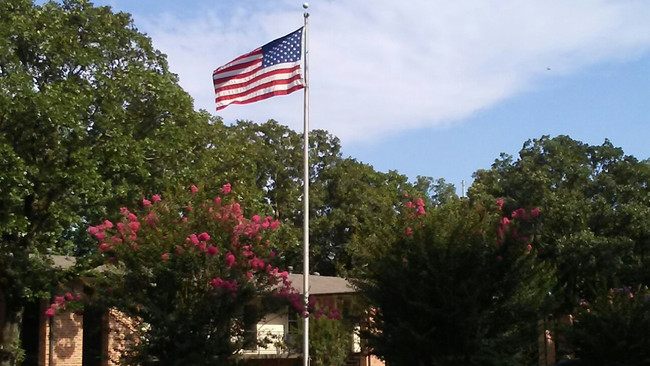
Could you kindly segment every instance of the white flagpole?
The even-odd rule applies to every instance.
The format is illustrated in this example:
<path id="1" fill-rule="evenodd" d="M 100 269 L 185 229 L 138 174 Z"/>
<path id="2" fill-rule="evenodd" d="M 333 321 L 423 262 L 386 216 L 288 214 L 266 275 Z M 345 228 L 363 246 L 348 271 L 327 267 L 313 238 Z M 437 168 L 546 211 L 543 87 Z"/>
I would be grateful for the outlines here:
<path id="1" fill-rule="evenodd" d="M 308 72 L 308 48 L 307 27 L 309 14 L 307 11 L 308 3 L 303 3 L 304 13 L 303 42 L 304 70 L 304 145 L 303 149 L 304 159 L 304 173 L 303 212 L 304 219 L 303 226 L 303 295 L 304 293 L 303 303 L 305 310 L 303 314 L 303 366 L 309 366 L 309 312 L 308 308 L 309 298 L 309 203 L 309 141 L 308 137 L 309 131 L 309 95 Z"/>

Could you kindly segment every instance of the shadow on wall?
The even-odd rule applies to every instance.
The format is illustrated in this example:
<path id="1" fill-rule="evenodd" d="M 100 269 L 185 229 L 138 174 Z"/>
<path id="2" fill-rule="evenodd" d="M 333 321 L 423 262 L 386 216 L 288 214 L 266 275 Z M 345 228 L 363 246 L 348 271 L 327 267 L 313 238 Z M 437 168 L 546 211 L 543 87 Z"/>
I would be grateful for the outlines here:
<path id="1" fill-rule="evenodd" d="M 80 330 L 83 323 L 83 318 L 79 315 L 67 313 L 56 317 L 53 322 L 55 344 L 54 347 L 54 353 L 59 360 L 70 359 L 75 352 L 77 345 L 77 338 L 80 334 Z"/>

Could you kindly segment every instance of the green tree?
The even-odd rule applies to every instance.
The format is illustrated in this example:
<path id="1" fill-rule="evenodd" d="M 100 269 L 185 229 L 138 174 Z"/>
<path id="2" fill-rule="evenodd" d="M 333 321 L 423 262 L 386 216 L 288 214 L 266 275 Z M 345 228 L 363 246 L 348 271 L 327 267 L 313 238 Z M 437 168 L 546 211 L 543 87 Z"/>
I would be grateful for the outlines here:
<path id="1" fill-rule="evenodd" d="M 83 229 L 87 224 L 116 211 L 119 202 L 130 202 L 146 193 L 173 186 L 179 181 L 186 181 L 196 165 L 207 159 L 201 154 L 207 147 L 218 121 L 211 122 L 207 114 L 194 112 L 191 99 L 178 85 L 176 75 L 170 73 L 164 55 L 154 49 L 149 38 L 138 32 L 128 14 L 114 13 L 107 7 L 94 7 L 86 0 L 75 0 L 37 5 L 28 0 L 8 0 L 0 3 L 0 291 L 6 304 L 5 323 L 0 325 L 0 364 L 14 364 L 20 328 L 20 316 L 23 302 L 31 296 L 45 296 L 52 284 L 51 278 L 42 272 L 42 256 L 51 252 L 72 254 L 87 252 L 89 243 Z"/>
<path id="2" fill-rule="evenodd" d="M 368 278 L 358 283 L 375 309 L 369 333 L 369 348 L 392 365 L 519 365 L 532 364 L 535 360 L 537 344 L 537 325 L 550 283 L 550 271 L 536 257 L 536 210 L 519 209 L 515 215 L 502 218 L 499 204 L 487 206 L 470 204 L 468 200 L 454 199 L 431 210 L 418 222 L 411 222 L 408 230 L 385 252 L 375 262 Z"/>
<path id="3" fill-rule="evenodd" d="M 601 145 L 592 146 L 564 136 L 544 137 L 525 142 L 518 159 L 503 154 L 490 169 L 477 171 L 468 195 L 475 199 L 490 199 L 501 197 L 505 200 L 504 211 L 508 212 L 519 206 L 527 207 L 536 206 L 540 208 L 542 224 L 538 240 L 541 257 L 557 267 L 557 286 L 553 292 L 558 312 L 567 314 L 573 311 L 581 299 L 592 299 L 602 286 L 613 287 L 623 284 L 648 284 L 648 253 L 650 242 L 650 161 L 639 161 L 606 141 Z"/>

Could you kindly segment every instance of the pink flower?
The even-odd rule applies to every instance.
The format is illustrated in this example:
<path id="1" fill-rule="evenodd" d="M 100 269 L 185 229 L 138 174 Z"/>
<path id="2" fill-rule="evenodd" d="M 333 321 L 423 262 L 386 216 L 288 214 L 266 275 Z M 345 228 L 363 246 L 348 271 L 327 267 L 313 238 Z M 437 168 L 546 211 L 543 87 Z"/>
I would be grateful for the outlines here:
<path id="1" fill-rule="evenodd" d="M 194 208 L 190 205 L 186 205 L 185 208 L 186 211 L 190 211 Z"/>
<path id="2" fill-rule="evenodd" d="M 220 206 L 221 202 L 221 197 L 217 196 L 216 196 L 213 201 L 215 205 L 216 206 Z"/>
<path id="3" fill-rule="evenodd" d="M 221 189 L 221 192 L 225 194 L 227 194 L 231 192 L 231 185 L 230 183 L 225 183 Z"/>
<path id="4" fill-rule="evenodd" d="M 539 212 L 539 208 L 535 207 L 530 210 L 530 214 L 533 218 L 534 217 L 538 216 Z"/>
<path id="5" fill-rule="evenodd" d="M 99 241 L 103 241 L 105 237 L 105 233 L 100 231 L 93 234 L 95 238 Z"/>
<path id="6" fill-rule="evenodd" d="M 410 227 L 406 227 L 405 231 L 406 235 L 411 235 L 412 233 L 412 229 Z"/>
<path id="7" fill-rule="evenodd" d="M 138 217 L 134 214 L 129 212 L 127 216 L 129 221 L 133 222 L 134 221 L 138 221 Z"/>
<path id="8" fill-rule="evenodd" d="M 73 293 L 67 292 L 66 292 L 65 296 L 64 294 L 65 299 L 69 301 L 74 299 L 73 295 L 71 294 Z"/>
<path id="9" fill-rule="evenodd" d="M 147 206 L 151 205 L 151 201 L 148 200 L 144 198 L 142 200 L 142 204 L 143 206 Z"/>
<path id="10" fill-rule="evenodd" d="M 101 243 L 99 246 L 99 250 L 102 251 L 107 251 L 109 249 L 109 245 L 106 243 Z"/>
<path id="11" fill-rule="evenodd" d="M 187 222 L 188 218 L 187 220 L 187 217 L 184 217 L 180 220 L 183 222 Z"/>
<path id="12" fill-rule="evenodd" d="M 133 231 L 137 231 L 140 225 L 140 222 L 138 221 L 131 221 L 133 222 L 129 222 L 128 227 Z"/>
<path id="13" fill-rule="evenodd" d="M 206 254 L 209 255 L 214 255 L 218 253 L 218 248 L 212 245 L 208 245 L 207 248 Z"/>
<path id="14" fill-rule="evenodd" d="M 65 300 L 63 296 L 55 296 L 54 298 L 54 302 L 58 305 L 60 306 L 64 304 L 65 302 Z"/>
<path id="15" fill-rule="evenodd" d="M 509 224 L 510 222 L 510 221 L 507 217 L 503 216 L 501 220 L 501 224 L 504 225 L 504 226 Z"/>
<path id="16" fill-rule="evenodd" d="M 92 235 L 94 235 L 100 231 L 99 227 L 95 226 L 89 226 L 87 230 L 88 233 Z"/>
<path id="17" fill-rule="evenodd" d="M 161 201 L 161 196 L 158 194 L 154 194 L 151 199 L 152 202 L 155 203 Z"/>
<path id="18" fill-rule="evenodd" d="M 418 206 L 416 212 L 419 215 L 424 215 L 425 213 L 424 207 L 422 206 Z"/>
<path id="19" fill-rule="evenodd" d="M 55 311 L 54 309 L 50 307 L 51 308 L 49 308 L 45 311 L 45 315 L 51 317 L 55 315 Z"/>
<path id="20" fill-rule="evenodd" d="M 529 251 L 532 249 L 532 246 L 529 242 L 526 246 L 526 250 Z"/>
<path id="21" fill-rule="evenodd" d="M 201 241 L 208 241 L 210 238 L 209 234 L 205 233 L 207 232 L 203 232 L 199 234 L 198 239 Z"/>
<path id="22" fill-rule="evenodd" d="M 249 278 L 251 278 L 253 274 L 251 273 L 253 272 L 247 271 L 246 273 L 246 277 Z"/>
<path id="23" fill-rule="evenodd" d="M 497 209 L 501 210 L 504 203 L 504 202 L 503 198 L 499 198 L 495 199 L 495 202 Z"/>
<path id="24" fill-rule="evenodd" d="M 192 194 L 194 194 L 198 192 L 199 190 L 197 186 L 195 185 L 191 185 L 190 190 Z"/>
<path id="25" fill-rule="evenodd" d="M 105 220 L 103 224 L 105 228 L 111 228 L 113 227 L 113 223 L 111 221 L 107 220 Z"/>
<path id="26" fill-rule="evenodd" d="M 147 223 L 151 226 L 154 227 L 156 222 L 157 222 L 158 218 L 155 212 L 153 211 L 149 211 L 149 212 L 146 219 Z"/>
<path id="27" fill-rule="evenodd" d="M 418 197 L 415 202 L 416 206 L 420 207 L 424 205 L 423 199 L 420 197 Z"/>
<path id="28" fill-rule="evenodd" d="M 235 257 L 234 256 L 231 252 L 227 252 L 224 259 L 225 259 L 226 266 L 227 268 L 231 268 L 233 265 L 235 261 Z"/>
<path id="29" fill-rule="evenodd" d="M 279 220 L 275 220 L 271 222 L 270 221 L 270 225 L 269 228 L 273 230 L 273 229 L 277 228 L 280 224 Z"/>
<path id="30" fill-rule="evenodd" d="M 521 218 L 525 218 L 526 214 L 525 210 L 523 208 L 519 208 L 512 212 L 511 217 L 513 218 L 517 217 Z"/>
<path id="31" fill-rule="evenodd" d="M 199 240 L 196 234 L 191 234 L 185 239 L 188 241 L 192 243 L 193 244 L 199 244 Z"/>
<path id="32" fill-rule="evenodd" d="M 169 254 L 165 252 L 165 253 L 162 254 L 161 257 L 162 260 L 168 260 L 169 258 Z"/>
<path id="33" fill-rule="evenodd" d="M 261 221 L 261 217 L 260 216 L 256 214 L 251 217 L 251 221 L 255 223 L 259 223 Z"/>

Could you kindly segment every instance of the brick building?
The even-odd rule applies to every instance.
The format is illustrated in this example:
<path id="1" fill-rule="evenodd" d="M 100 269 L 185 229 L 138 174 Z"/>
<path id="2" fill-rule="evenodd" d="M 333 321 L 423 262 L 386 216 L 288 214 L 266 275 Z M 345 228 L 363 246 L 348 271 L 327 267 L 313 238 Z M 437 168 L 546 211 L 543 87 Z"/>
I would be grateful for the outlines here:
<path id="1" fill-rule="evenodd" d="M 44 314 L 50 302 L 44 301 L 27 305 L 24 312 L 23 327 L 21 338 L 22 346 L 26 352 L 22 366 L 109 366 L 118 365 L 121 352 L 136 340 L 131 337 L 139 323 L 113 309 L 105 310 L 86 308 L 81 312 L 60 312 L 51 317 Z M 284 312 L 266 315 L 252 330 L 254 337 L 258 339 L 271 338 L 280 341 L 264 347 L 259 346 L 254 341 L 252 346 L 241 353 L 242 358 L 249 360 L 250 364 L 264 366 L 284 366 L 301 365 L 301 355 L 291 352 L 283 346 L 290 337 L 295 337 L 291 332 L 293 322 L 300 321 L 288 307 Z M 355 296 L 355 291 L 349 283 L 342 278 L 323 276 L 310 276 L 310 294 L 317 298 L 347 302 Z M 348 365 L 353 366 L 379 366 L 384 364 L 375 357 L 365 354 L 358 334 L 349 334 L 353 340 Z M 55 256 L 53 260 L 56 267 L 65 268 L 74 264 L 74 259 L 69 257 Z M 298 291 L 302 291 L 302 275 L 291 274 L 290 279 Z M 81 292 L 84 285 L 80 282 L 68 285 L 66 291 Z"/>

